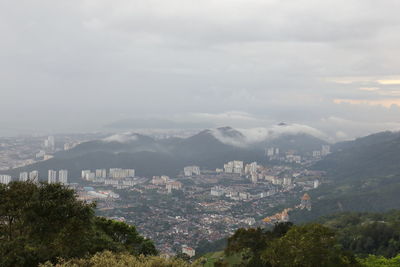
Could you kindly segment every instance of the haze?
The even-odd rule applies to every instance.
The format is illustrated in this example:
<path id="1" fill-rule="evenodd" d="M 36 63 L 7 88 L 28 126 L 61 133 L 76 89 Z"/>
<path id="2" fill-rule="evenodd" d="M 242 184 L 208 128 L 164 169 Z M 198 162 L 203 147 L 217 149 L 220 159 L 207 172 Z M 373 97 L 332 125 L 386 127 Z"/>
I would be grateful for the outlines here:
<path id="1" fill-rule="evenodd" d="M 167 120 L 174 123 L 170 128 L 231 126 L 241 128 L 268 127 L 282 121 L 306 125 L 317 129 L 335 140 L 346 139 L 378 131 L 400 129 L 400 35 L 399 0 L 343 0 L 327 1 L 301 0 L 272 0 L 134 1 L 73 0 L 67 1 L 12 1 L 0 0 L 0 86 L 1 98 L 0 113 L 1 135 L 44 132 L 56 132 L 99 131 L 116 122 L 129 122 L 129 127 L 141 126 L 157 128 L 157 123 Z"/>

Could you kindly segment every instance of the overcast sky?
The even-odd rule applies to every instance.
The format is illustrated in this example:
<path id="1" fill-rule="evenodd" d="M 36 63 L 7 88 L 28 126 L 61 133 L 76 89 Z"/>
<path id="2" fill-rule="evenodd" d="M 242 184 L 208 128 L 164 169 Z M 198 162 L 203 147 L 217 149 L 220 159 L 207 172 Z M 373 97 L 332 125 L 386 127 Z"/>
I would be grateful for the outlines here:
<path id="1" fill-rule="evenodd" d="M 400 1 L 396 0 L 193 0 L 115 0 L 66 0 L 22 0 L 16 1 L 0 0 L 0 85 L 1 99 L 0 112 L 1 134 L 30 131 L 36 132 L 101 130 L 101 126 L 116 121 L 139 118 L 167 118 L 174 121 L 240 127 L 266 127 L 281 121 L 304 124 L 314 127 L 337 139 L 343 139 L 386 129 L 400 129 Z"/>

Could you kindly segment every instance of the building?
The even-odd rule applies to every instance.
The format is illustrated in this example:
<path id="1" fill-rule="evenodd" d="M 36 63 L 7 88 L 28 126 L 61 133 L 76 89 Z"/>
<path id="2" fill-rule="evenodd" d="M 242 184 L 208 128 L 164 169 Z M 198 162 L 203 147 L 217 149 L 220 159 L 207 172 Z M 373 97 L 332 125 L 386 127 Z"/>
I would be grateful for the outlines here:
<path id="1" fill-rule="evenodd" d="M 90 170 L 82 170 L 81 173 L 81 177 L 82 179 L 86 179 L 87 174 L 91 172 Z"/>
<path id="2" fill-rule="evenodd" d="M 28 178 L 28 173 L 26 172 L 21 172 L 19 176 L 19 181 L 24 182 L 26 182 L 27 181 L 29 177 Z"/>
<path id="3" fill-rule="evenodd" d="M 249 194 L 246 192 L 239 192 L 238 195 L 240 200 L 245 200 L 249 199 Z"/>
<path id="4" fill-rule="evenodd" d="M 119 181 L 114 179 L 105 179 L 104 182 L 105 185 L 118 185 L 119 183 Z"/>
<path id="5" fill-rule="evenodd" d="M 47 150 L 52 151 L 56 150 L 55 149 L 55 140 L 54 136 L 48 136 L 48 137 L 44 142 L 44 146 Z"/>
<path id="6" fill-rule="evenodd" d="M 300 164 L 301 162 L 301 156 L 292 154 L 288 154 L 287 156 L 286 154 L 286 161 L 290 163 L 296 163 Z"/>
<path id="7" fill-rule="evenodd" d="M 163 178 L 162 178 L 159 176 L 153 176 L 151 183 L 154 185 L 165 185 L 168 181 L 169 180 L 164 178 L 167 177 L 168 176 L 162 176 Z"/>
<path id="8" fill-rule="evenodd" d="M 284 177 L 283 181 L 283 185 L 288 186 L 290 186 L 292 183 L 292 178 L 288 177 Z"/>
<path id="9" fill-rule="evenodd" d="M 184 176 L 187 176 L 200 175 L 200 167 L 196 166 L 186 166 L 188 167 L 184 167 Z"/>
<path id="10" fill-rule="evenodd" d="M 43 160 L 45 160 L 45 161 L 53 158 L 55 156 L 47 154 L 45 156 L 44 154 Z"/>
<path id="11" fill-rule="evenodd" d="M 95 172 L 95 177 L 98 178 L 107 178 L 107 173 L 106 169 L 96 169 Z"/>
<path id="12" fill-rule="evenodd" d="M 321 156 L 321 151 L 317 150 L 316 150 L 312 152 L 313 157 L 316 158 L 320 158 Z"/>
<path id="13" fill-rule="evenodd" d="M 57 183 L 57 171 L 52 170 L 48 170 L 48 182 L 49 184 L 56 183 Z"/>
<path id="14" fill-rule="evenodd" d="M 195 249 L 192 248 L 186 245 L 183 245 L 182 248 L 182 253 L 188 255 L 190 257 L 194 257 L 195 255 Z"/>
<path id="15" fill-rule="evenodd" d="M 258 177 L 257 173 L 254 172 L 250 174 L 252 183 L 256 184 L 258 181 Z"/>
<path id="16" fill-rule="evenodd" d="M 244 171 L 246 175 L 247 174 L 256 173 L 258 169 L 258 167 L 257 162 L 253 162 L 249 164 L 246 164 Z"/>
<path id="17" fill-rule="evenodd" d="M 39 174 L 37 170 L 33 170 L 35 171 L 31 171 L 29 174 L 29 180 L 34 183 L 38 183 L 39 181 Z"/>
<path id="18" fill-rule="evenodd" d="M 92 170 L 82 170 L 81 173 L 81 178 L 88 181 L 93 181 L 95 178 L 95 173 L 93 172 L 90 171 Z"/>
<path id="19" fill-rule="evenodd" d="M 182 183 L 177 181 L 171 181 L 166 184 L 166 188 L 169 194 L 170 193 L 172 192 L 172 189 L 176 190 L 180 190 L 182 187 Z"/>
<path id="20" fill-rule="evenodd" d="M 225 173 L 229 173 L 242 174 L 243 172 L 243 161 L 238 161 L 234 160 L 236 161 L 231 161 L 225 164 L 224 163 L 224 167 Z"/>
<path id="21" fill-rule="evenodd" d="M 36 153 L 35 157 L 38 159 L 43 159 L 46 153 L 44 150 L 41 150 L 37 153 Z"/>
<path id="22" fill-rule="evenodd" d="M 254 225 L 256 222 L 254 218 L 250 217 L 251 218 L 247 218 L 243 220 L 244 223 L 250 226 Z"/>
<path id="23" fill-rule="evenodd" d="M 325 156 L 329 154 L 330 154 L 330 146 L 328 145 L 322 145 L 321 154 L 321 156 Z"/>
<path id="24" fill-rule="evenodd" d="M 311 211 L 311 198 L 306 192 L 301 198 L 300 209 L 306 209 L 310 211 Z"/>
<path id="25" fill-rule="evenodd" d="M 266 151 L 266 155 L 267 157 L 271 157 L 274 156 L 274 148 L 267 148 Z"/>
<path id="26" fill-rule="evenodd" d="M 12 178 L 10 175 L 0 175 L 0 184 L 9 184 L 11 182 Z"/>
<path id="27" fill-rule="evenodd" d="M 210 194 L 213 196 L 221 197 L 222 196 L 225 194 L 225 190 L 221 187 L 219 186 L 215 186 L 211 188 L 211 190 Z"/>
<path id="28" fill-rule="evenodd" d="M 114 168 L 110 168 L 109 173 L 109 177 L 115 179 L 129 178 L 133 178 L 135 175 L 135 170 L 133 169 L 128 169 Z"/>
<path id="29" fill-rule="evenodd" d="M 68 184 L 68 171 L 66 170 L 59 170 L 58 177 L 59 182 L 63 184 Z"/>

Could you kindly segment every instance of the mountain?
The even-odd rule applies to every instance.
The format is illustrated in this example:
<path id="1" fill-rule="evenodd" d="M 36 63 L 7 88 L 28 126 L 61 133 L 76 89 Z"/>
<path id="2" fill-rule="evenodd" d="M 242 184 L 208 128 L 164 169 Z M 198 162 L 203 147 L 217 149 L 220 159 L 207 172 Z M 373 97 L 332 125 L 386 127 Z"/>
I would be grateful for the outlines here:
<path id="1" fill-rule="evenodd" d="M 238 130 L 228 127 L 220 127 L 222 128 L 204 130 L 188 138 L 170 138 L 158 140 L 148 136 L 133 133 L 117 134 L 100 140 L 96 140 L 83 143 L 70 150 L 56 153 L 53 159 L 41 162 L 22 168 L 12 170 L 11 174 L 16 178 L 20 171 L 39 170 L 42 179 L 46 178 L 48 169 L 69 169 L 70 181 L 78 181 L 82 169 L 109 168 L 134 168 L 138 176 L 168 175 L 173 176 L 178 174 L 185 166 L 194 164 L 207 169 L 214 169 L 231 160 L 242 160 L 246 162 L 256 161 L 262 164 L 266 164 L 265 148 L 271 146 L 280 147 L 282 152 L 292 149 L 309 153 L 313 150 L 318 149 L 327 142 L 308 134 L 291 132 L 285 134 L 284 129 L 278 128 L 279 133 L 266 132 L 255 140 Z M 285 125 L 280 127 L 289 127 Z"/>
<path id="2" fill-rule="evenodd" d="M 357 139 L 353 141 L 339 143 L 333 146 L 333 153 L 328 156 L 314 165 L 313 168 L 317 170 L 321 170 L 326 172 L 326 177 L 325 184 L 310 193 L 313 200 L 313 208 L 311 212 L 305 212 L 299 211 L 293 213 L 293 219 L 300 221 L 311 220 L 320 216 L 343 211 L 360 211 L 379 212 L 397 208 L 400 201 L 400 132 L 384 132 Z"/>
<path id="3" fill-rule="evenodd" d="M 328 144 L 327 142 L 321 139 L 306 133 L 300 133 L 296 134 L 283 134 L 275 138 L 271 139 L 267 139 L 255 145 L 258 146 L 263 145 L 266 147 L 278 147 L 283 152 L 290 150 L 294 150 L 301 154 L 309 154 L 315 150 L 321 150 L 322 145 Z"/>
<path id="4" fill-rule="evenodd" d="M 396 175 L 400 175 L 400 133 L 396 132 L 384 132 L 372 135 L 363 138 L 359 138 L 351 142 L 339 143 L 332 148 L 335 152 L 329 155 L 321 161 L 317 163 L 314 168 L 327 171 L 331 177 L 337 180 L 351 180 L 364 179 L 370 177 L 383 177 Z"/>

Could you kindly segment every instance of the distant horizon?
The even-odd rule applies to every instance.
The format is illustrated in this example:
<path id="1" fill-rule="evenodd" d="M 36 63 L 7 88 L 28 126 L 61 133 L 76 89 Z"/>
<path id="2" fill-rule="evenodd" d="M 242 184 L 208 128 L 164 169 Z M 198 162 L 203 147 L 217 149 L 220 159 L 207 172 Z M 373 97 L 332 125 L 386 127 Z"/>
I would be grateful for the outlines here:
<path id="1" fill-rule="evenodd" d="M 230 125 L 223 125 L 210 127 L 188 128 L 126 128 L 122 129 L 104 128 L 95 129 L 83 131 L 45 131 L 44 129 L 41 131 L 33 132 L 29 130 L 23 131 L 4 131 L 4 129 L 0 129 L 0 138 L 11 138 L 29 136 L 33 136 L 70 135 L 88 135 L 110 137 L 114 135 L 137 134 L 145 135 L 161 139 L 169 137 L 175 137 L 188 138 L 206 130 L 214 130 L 227 127 L 230 127 L 244 134 L 253 132 L 260 132 L 257 134 L 265 134 L 265 132 L 273 130 L 273 128 L 279 126 L 279 123 L 266 127 L 234 127 Z M 361 133 L 357 135 L 338 138 L 334 136 L 331 136 L 316 128 L 301 124 L 293 124 L 282 122 L 288 126 L 292 125 L 297 127 L 304 128 L 302 131 L 291 133 L 306 133 L 326 141 L 332 144 L 339 142 L 352 140 L 381 132 L 398 132 L 400 129 L 383 129 Z"/>

